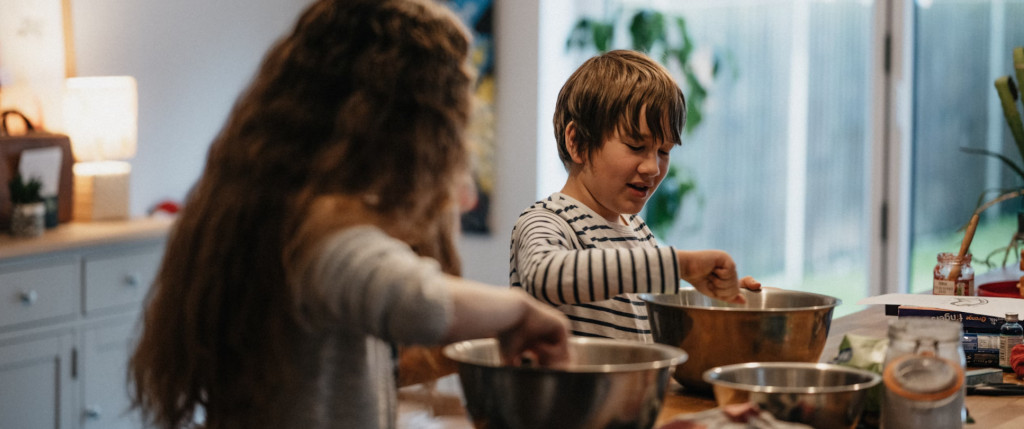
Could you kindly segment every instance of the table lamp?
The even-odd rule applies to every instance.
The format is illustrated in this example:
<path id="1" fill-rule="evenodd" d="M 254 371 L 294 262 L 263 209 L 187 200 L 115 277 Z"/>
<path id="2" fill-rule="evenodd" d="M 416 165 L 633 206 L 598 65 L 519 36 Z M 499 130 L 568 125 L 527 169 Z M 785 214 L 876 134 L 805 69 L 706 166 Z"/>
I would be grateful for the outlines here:
<path id="1" fill-rule="evenodd" d="M 67 79 L 64 106 L 65 131 L 69 137 L 76 162 L 73 167 L 74 177 L 74 204 L 72 218 L 76 221 L 88 221 L 126 219 L 129 215 L 129 181 L 131 166 L 126 160 L 135 156 L 137 139 L 137 87 L 135 79 L 129 76 L 105 76 L 101 77 L 79 77 Z"/>

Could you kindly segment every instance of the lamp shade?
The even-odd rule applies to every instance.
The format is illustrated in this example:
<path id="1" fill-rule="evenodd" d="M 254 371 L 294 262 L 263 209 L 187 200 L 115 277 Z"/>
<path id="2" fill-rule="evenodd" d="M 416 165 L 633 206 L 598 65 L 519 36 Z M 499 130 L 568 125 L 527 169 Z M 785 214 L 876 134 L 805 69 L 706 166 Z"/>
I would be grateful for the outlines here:
<path id="1" fill-rule="evenodd" d="M 137 140 L 137 118 L 138 104 L 137 87 L 135 79 L 129 76 L 105 76 L 103 77 L 79 77 L 67 79 L 64 103 L 64 116 L 65 130 L 69 137 L 76 161 L 126 160 L 135 156 Z"/>

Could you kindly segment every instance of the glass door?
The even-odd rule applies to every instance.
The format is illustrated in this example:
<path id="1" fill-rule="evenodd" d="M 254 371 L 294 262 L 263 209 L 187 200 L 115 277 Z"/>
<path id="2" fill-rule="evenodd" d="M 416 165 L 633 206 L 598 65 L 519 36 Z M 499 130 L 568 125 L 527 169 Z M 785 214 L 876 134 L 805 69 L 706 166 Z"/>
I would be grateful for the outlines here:
<path id="1" fill-rule="evenodd" d="M 666 64 L 678 77 L 691 108 L 690 122 L 694 121 L 693 105 L 698 104 L 700 122 L 685 135 L 682 147 L 673 151 L 672 167 L 680 182 L 694 185 L 673 212 L 675 220 L 658 234 L 661 242 L 688 249 L 715 248 L 727 251 L 736 259 L 741 275 L 753 275 L 766 285 L 829 294 L 851 305 L 868 293 L 872 222 L 878 220 L 872 198 L 873 143 L 873 86 L 877 64 L 873 37 L 876 17 L 875 2 L 855 0 L 820 1 L 800 0 L 694 0 L 683 2 L 659 1 L 577 2 L 580 15 L 598 22 L 618 15 L 617 32 L 613 41 L 616 47 L 630 48 L 628 29 L 638 11 L 655 11 L 663 14 L 670 45 L 679 46 L 685 37 L 691 51 L 686 65 L 670 56 Z M 840 312 L 856 311 L 856 306 L 842 306 Z M 649 206 L 644 219 L 656 220 Z"/>
<path id="2" fill-rule="evenodd" d="M 968 222 L 981 200 L 993 199 L 1001 190 L 1021 188 L 1023 179 L 995 156 L 976 153 L 980 150 L 1001 155 L 1020 165 L 1021 155 L 1007 126 L 994 82 L 998 76 L 1010 75 L 1016 80 L 1012 55 L 1013 47 L 1024 46 L 1024 0 L 921 0 L 912 3 L 913 28 L 912 139 L 912 197 L 910 203 L 910 252 L 909 289 L 915 293 L 932 289 L 932 272 L 938 252 L 958 252 L 964 235 L 963 227 Z M 1014 272 L 1020 253 L 1012 249 L 1018 228 L 1018 217 L 1022 210 L 1021 198 L 1012 198 L 981 212 L 980 222 L 970 248 L 974 269 L 979 273 L 1009 265 Z"/>

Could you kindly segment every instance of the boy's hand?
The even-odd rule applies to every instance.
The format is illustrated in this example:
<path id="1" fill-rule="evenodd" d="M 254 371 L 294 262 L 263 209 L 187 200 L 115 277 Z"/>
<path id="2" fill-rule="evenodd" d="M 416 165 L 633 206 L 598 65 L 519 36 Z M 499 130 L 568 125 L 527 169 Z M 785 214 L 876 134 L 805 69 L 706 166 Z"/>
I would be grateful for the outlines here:
<path id="1" fill-rule="evenodd" d="M 745 289 L 753 291 L 758 292 L 760 291 L 762 286 L 760 282 L 756 281 L 752 276 L 744 276 L 740 281 L 740 286 Z"/>
<path id="2" fill-rule="evenodd" d="M 711 297 L 735 303 L 746 303 L 745 297 L 740 294 L 740 287 L 752 290 L 760 290 L 761 284 L 749 276 L 739 280 L 736 272 L 735 263 L 729 254 L 719 250 L 685 251 L 679 250 L 677 254 L 680 268 L 680 278 L 691 284 L 700 292 Z"/>

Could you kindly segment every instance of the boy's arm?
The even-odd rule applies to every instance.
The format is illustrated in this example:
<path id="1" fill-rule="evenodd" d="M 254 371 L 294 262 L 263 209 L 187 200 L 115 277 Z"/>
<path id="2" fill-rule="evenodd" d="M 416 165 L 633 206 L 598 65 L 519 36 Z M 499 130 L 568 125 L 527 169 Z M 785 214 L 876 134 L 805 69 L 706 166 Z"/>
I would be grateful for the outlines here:
<path id="1" fill-rule="evenodd" d="M 603 249 L 579 249 L 573 245 L 576 241 L 575 232 L 557 215 L 548 211 L 540 210 L 526 213 L 519 219 L 513 232 L 512 253 L 513 286 L 520 286 L 536 298 L 553 305 L 575 304 L 609 299 L 623 293 L 675 293 L 679 284 L 679 268 L 675 249 L 670 247 L 607 248 Z M 519 283 L 513 281 L 518 277 Z"/>

